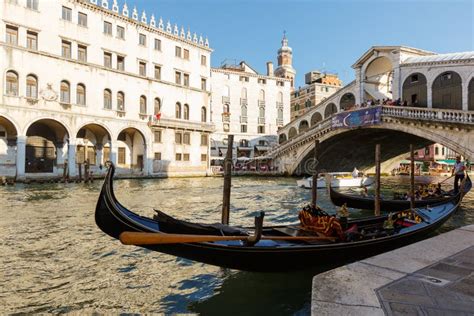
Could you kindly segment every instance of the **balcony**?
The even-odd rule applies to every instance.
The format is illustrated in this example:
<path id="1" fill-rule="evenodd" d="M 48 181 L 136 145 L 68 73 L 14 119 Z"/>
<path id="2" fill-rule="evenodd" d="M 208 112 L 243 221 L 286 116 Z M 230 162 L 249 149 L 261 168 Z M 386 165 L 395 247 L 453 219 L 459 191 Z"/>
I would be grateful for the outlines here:
<path id="1" fill-rule="evenodd" d="M 265 124 L 265 117 L 258 117 L 258 124 Z"/>
<path id="2" fill-rule="evenodd" d="M 246 116 L 240 116 L 240 123 L 248 123 L 248 117 Z"/>
<path id="3" fill-rule="evenodd" d="M 276 121 L 277 128 L 278 127 L 282 127 L 283 125 L 283 119 L 281 119 L 277 118 Z"/>
<path id="4" fill-rule="evenodd" d="M 276 102 L 276 108 L 283 108 L 283 102 Z"/>
<path id="5" fill-rule="evenodd" d="M 244 106 L 248 105 L 247 99 L 245 98 L 240 98 L 240 105 L 246 105 Z"/>
<path id="6" fill-rule="evenodd" d="M 210 132 L 214 132 L 215 129 L 214 124 L 202 122 L 188 121 L 189 120 L 172 119 L 160 117 L 160 119 L 155 118 L 157 117 L 152 117 L 152 119 L 150 122 L 150 127 L 154 127 L 173 128 L 185 129 L 193 131 Z"/>
<path id="7" fill-rule="evenodd" d="M 150 116 L 145 113 L 139 113 L 139 118 L 142 120 L 144 120 L 148 118 Z"/>
<path id="8" fill-rule="evenodd" d="M 223 112 L 222 115 L 222 122 L 226 122 L 229 123 L 230 121 L 230 113 L 228 112 Z"/>
<path id="9" fill-rule="evenodd" d="M 258 100 L 258 106 L 261 107 L 265 107 L 265 100 Z"/>
<path id="10" fill-rule="evenodd" d="M 227 96 L 223 96 L 222 99 L 222 103 L 224 104 L 228 103 L 226 104 L 230 104 L 230 97 Z"/>
<path id="11" fill-rule="evenodd" d="M 116 113 L 118 117 L 121 117 L 125 116 L 126 112 L 123 110 L 118 109 L 117 108 Z"/>

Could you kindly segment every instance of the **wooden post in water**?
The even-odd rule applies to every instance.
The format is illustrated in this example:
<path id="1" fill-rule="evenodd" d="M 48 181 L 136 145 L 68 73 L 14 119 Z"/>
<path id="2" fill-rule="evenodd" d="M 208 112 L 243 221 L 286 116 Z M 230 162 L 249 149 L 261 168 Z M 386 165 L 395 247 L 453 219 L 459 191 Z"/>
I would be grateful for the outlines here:
<path id="1" fill-rule="evenodd" d="M 414 152 L 414 148 L 413 144 L 410 144 L 410 208 L 414 210 L 415 204 L 415 180 L 414 175 L 415 171 Z"/>
<path id="2" fill-rule="evenodd" d="M 380 144 L 376 144 L 375 155 L 375 163 L 376 175 L 375 182 L 376 180 L 375 193 L 375 216 L 380 216 L 380 176 L 381 170 L 380 165 L 381 161 L 381 149 Z"/>
<path id="3" fill-rule="evenodd" d="M 224 161 L 224 183 L 223 194 L 222 217 L 222 224 L 229 225 L 230 207 L 231 182 L 232 163 L 233 141 L 233 135 L 228 135 L 228 146 L 225 160 Z"/>
<path id="4" fill-rule="evenodd" d="M 67 158 L 64 162 L 63 173 L 63 177 L 62 181 L 65 183 L 67 182 L 67 178 L 68 166 L 68 162 Z"/>
<path id="5" fill-rule="evenodd" d="M 317 204 L 317 186 L 318 170 L 317 168 L 319 163 L 318 158 L 319 140 L 315 140 L 314 156 L 315 168 L 312 179 L 312 204 L 315 208 Z"/>

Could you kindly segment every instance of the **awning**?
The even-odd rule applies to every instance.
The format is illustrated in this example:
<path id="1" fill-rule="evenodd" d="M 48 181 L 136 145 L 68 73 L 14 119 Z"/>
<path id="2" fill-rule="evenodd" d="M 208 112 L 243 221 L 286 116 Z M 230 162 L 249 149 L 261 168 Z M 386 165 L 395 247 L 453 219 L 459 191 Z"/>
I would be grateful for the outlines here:
<path id="1" fill-rule="evenodd" d="M 455 160 L 449 159 L 445 159 L 441 160 L 436 160 L 435 162 L 439 164 L 453 165 L 457 162 Z"/>
<path id="2" fill-rule="evenodd" d="M 400 161 L 400 164 L 409 164 L 412 162 L 409 160 L 404 160 Z M 415 164 L 419 164 L 420 166 L 420 164 L 424 164 L 423 162 L 419 161 L 415 161 Z"/>

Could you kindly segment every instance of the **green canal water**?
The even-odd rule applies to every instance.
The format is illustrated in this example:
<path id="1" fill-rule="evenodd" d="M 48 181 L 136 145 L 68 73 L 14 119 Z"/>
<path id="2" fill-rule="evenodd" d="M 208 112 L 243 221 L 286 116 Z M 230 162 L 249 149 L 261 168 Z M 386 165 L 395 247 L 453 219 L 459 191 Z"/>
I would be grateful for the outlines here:
<path id="1" fill-rule="evenodd" d="M 94 223 L 94 210 L 101 183 L 97 181 L 92 184 L 65 184 L 20 185 L 0 188 L 0 314 L 15 313 L 147 313 L 195 313 L 206 315 L 309 315 L 312 277 L 316 274 L 344 263 L 336 261 L 332 267 L 316 266 L 309 270 L 286 273 L 252 273 L 220 268 L 130 246 L 123 246 L 100 231 Z M 124 205 L 142 215 L 152 216 L 154 207 L 178 218 L 196 222 L 211 223 L 220 221 L 220 207 L 222 199 L 222 178 L 191 178 L 183 179 L 118 180 L 115 185 L 117 197 Z M 262 210 L 266 211 L 265 224 L 288 224 L 296 222 L 298 211 L 310 198 L 311 191 L 295 187 L 295 178 L 260 178 L 238 177 L 233 179 L 231 224 L 252 226 L 254 216 Z M 474 224 L 474 193 L 470 193 L 459 210 L 439 231 L 446 231 L 468 224 Z M 330 212 L 335 212 L 324 190 L 319 190 L 319 204 Z M 384 179 L 386 195 L 397 183 L 392 179 Z M 352 216 L 371 215 L 371 211 L 352 211 Z"/>

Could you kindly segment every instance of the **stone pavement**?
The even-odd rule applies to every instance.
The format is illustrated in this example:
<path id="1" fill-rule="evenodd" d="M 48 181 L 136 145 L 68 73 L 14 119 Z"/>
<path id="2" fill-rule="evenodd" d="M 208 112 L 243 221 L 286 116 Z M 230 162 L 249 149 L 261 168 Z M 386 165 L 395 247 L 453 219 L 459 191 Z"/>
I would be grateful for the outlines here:
<path id="1" fill-rule="evenodd" d="M 313 315 L 474 315 L 474 225 L 469 225 L 423 241 L 319 274 L 313 278 L 312 304 L 311 309 Z"/>

